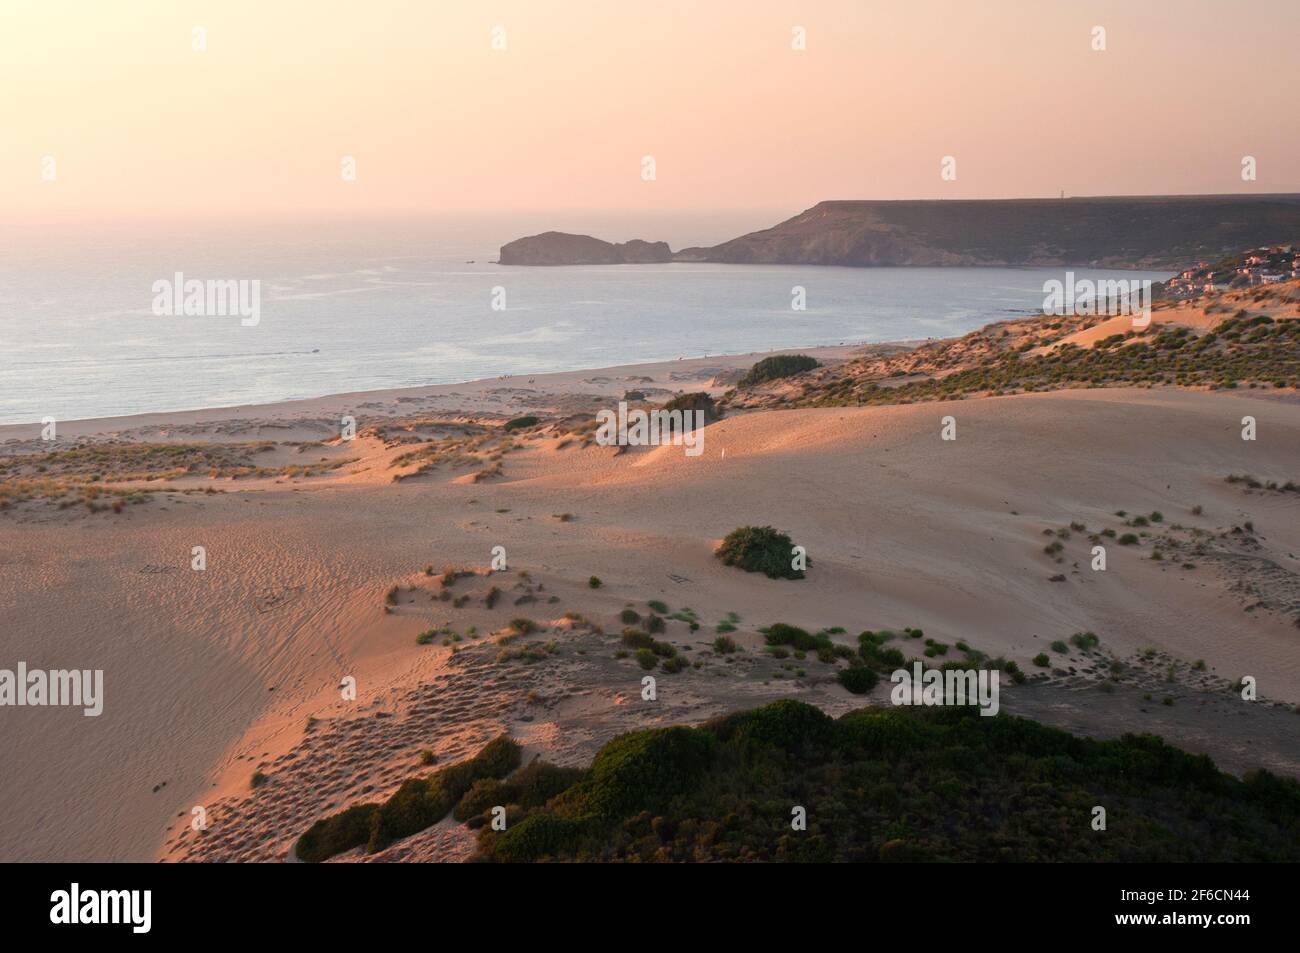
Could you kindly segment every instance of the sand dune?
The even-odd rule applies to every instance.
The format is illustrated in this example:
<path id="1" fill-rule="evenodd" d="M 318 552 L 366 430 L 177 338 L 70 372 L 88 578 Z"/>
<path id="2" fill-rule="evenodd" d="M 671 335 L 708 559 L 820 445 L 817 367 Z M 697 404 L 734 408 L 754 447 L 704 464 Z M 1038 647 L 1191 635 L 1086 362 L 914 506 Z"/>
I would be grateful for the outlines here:
<path id="1" fill-rule="evenodd" d="M 322 813 L 389 793 L 429 749 L 445 764 L 504 729 L 550 760 L 577 764 L 614 733 L 643 724 L 693 719 L 790 693 L 841 711 L 858 704 L 815 659 L 789 668 L 761 655 L 757 626 L 777 621 L 845 629 L 921 627 L 930 635 L 1028 662 L 1051 641 L 1091 629 L 1109 658 L 1176 664 L 1187 703 L 1158 715 L 1163 733 L 1242 768 L 1257 762 L 1300 773 L 1294 729 L 1269 703 L 1300 703 L 1299 496 L 1224 482 L 1241 471 L 1283 482 L 1300 470 L 1300 407 L 1293 396 L 1112 389 L 886 407 L 752 412 L 710 425 L 700 458 L 669 447 L 620 453 L 543 434 L 502 455 L 502 474 L 473 484 L 452 466 L 393 483 L 391 462 L 404 447 L 365 435 L 337 452 L 354 461 L 314 477 L 214 480 L 221 494 L 162 493 L 119 514 L 27 509 L 0 518 L 0 612 L 10 664 L 104 669 L 106 704 L 98 719 L 61 709 L 10 709 L 0 745 L 0 797 L 8 806 L 0 828 L 0 854 L 11 859 L 285 858 L 290 843 Z M 639 701 L 641 669 L 615 657 L 620 609 L 655 599 L 694 610 L 701 628 L 670 620 L 667 637 L 707 665 L 661 677 L 660 703 Z M 1059 716 L 1097 733 L 1144 724 L 1137 681 L 1113 697 L 1087 691 L 1095 663 L 1074 657 L 1047 684 L 1025 686 L 1022 704 L 1044 720 Z M 814 566 L 804 581 L 772 580 L 724 567 L 711 554 L 721 536 L 742 524 L 775 524 L 806 548 Z M 1223 700 L 1196 679 L 1258 677 L 1263 702 L 1249 712 L 1253 749 L 1205 728 L 1205 699 Z M 185 421 L 186 439 L 223 439 L 295 418 L 281 407 Z M 500 661 L 491 636 L 521 614 L 544 625 L 538 662 Z M 1164 515 L 1137 547 L 1107 539 L 1108 570 L 1091 571 L 1089 533 L 1126 528 L 1118 512 Z M 455 859 L 467 849 L 461 830 L 439 828 L 390 848 L 393 857 Z M 437 598 L 444 565 L 485 573 L 495 546 L 506 547 L 509 571 L 460 579 L 449 591 L 471 597 L 463 607 Z M 751 650 L 728 661 L 709 651 L 715 626 L 730 611 L 742 617 L 736 639 Z M 617 392 L 623 385 L 566 376 L 530 388 L 550 395 Z M 1074 523 L 1059 560 L 1045 552 L 1046 535 Z M 417 645 L 418 632 L 447 627 L 462 641 Z M 208 809 L 207 833 L 188 830 L 194 805 Z M 958 440 L 940 440 L 940 416 L 956 416 Z M 1259 440 L 1240 440 L 1240 419 L 1257 417 Z M 207 546 L 207 570 L 188 568 L 194 545 Z M 357 700 L 340 699 L 340 678 L 357 678 Z M 682 373 L 677 364 L 637 369 L 638 376 Z M 504 592 L 495 608 L 482 605 L 492 584 Z M 608 633 L 563 621 L 575 612 Z M 1208 531 L 1194 558 L 1191 528 Z M 1069 705 L 1041 701 L 1053 690 Z M 255 770 L 270 779 L 252 791 Z M 296 411 L 319 419 L 321 406 Z"/>

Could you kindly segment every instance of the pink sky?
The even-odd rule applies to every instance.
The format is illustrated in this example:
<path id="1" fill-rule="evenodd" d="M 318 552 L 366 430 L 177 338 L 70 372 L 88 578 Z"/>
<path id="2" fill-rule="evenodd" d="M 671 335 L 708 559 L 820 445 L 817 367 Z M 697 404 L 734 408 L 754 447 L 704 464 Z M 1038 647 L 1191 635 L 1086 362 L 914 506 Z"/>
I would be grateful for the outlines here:
<path id="1" fill-rule="evenodd" d="M 0 213 L 19 221 L 225 216 L 265 218 L 582 209 L 657 210 L 802 209 L 824 198 L 959 198 L 1099 193 L 1300 192 L 1300 3 L 1196 2 L 753 2 L 354 2 L 6 0 L 0 14 Z M 1257 158 L 1258 180 L 1242 181 L 1242 156 Z M 957 180 L 940 179 L 940 162 L 955 156 Z M 206 52 L 191 49 L 194 27 L 206 28 Z M 356 182 L 340 175 L 345 155 L 356 158 Z M 1106 51 L 1092 50 L 1094 26 L 1106 28 Z M 806 51 L 790 48 L 796 26 L 806 28 Z M 656 161 L 656 181 L 641 179 L 646 154 Z M 506 50 L 492 50 L 492 30 L 504 27 Z M 55 180 L 42 179 L 46 156 L 54 158 Z"/>

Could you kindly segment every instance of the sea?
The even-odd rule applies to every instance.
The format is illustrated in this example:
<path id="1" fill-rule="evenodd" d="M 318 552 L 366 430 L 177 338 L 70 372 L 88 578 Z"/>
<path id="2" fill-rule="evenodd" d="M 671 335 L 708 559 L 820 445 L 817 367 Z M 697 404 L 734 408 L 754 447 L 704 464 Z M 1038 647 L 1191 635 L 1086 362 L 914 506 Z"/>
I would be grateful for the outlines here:
<path id="1" fill-rule="evenodd" d="M 352 391 L 407 387 L 702 356 L 953 336 L 995 321 L 1042 311 L 1045 280 L 1064 280 L 1064 268 L 885 268 L 696 264 L 547 267 L 510 267 L 494 264 L 501 243 L 554 226 L 619 241 L 634 237 L 669 240 L 673 247 L 715 243 L 761 224 L 744 220 L 687 222 L 647 235 L 645 224 L 583 218 L 559 223 L 539 217 L 513 219 L 438 218 L 280 225 L 112 225 L 9 233 L 0 244 L 0 424 L 65 420 L 270 402 Z M 156 314 L 157 281 L 173 282 L 178 272 L 187 280 L 257 282 L 259 313 L 255 325 L 236 315 Z M 1168 273 L 1075 269 L 1075 278 L 1169 278 Z"/>

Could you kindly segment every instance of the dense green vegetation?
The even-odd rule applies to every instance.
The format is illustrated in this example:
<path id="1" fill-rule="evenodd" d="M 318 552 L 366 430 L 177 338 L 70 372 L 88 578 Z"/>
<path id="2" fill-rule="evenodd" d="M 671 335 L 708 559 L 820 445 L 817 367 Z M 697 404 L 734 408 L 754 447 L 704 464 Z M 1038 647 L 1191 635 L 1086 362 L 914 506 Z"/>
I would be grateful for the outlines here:
<path id="1" fill-rule="evenodd" d="M 539 807 L 513 806 L 504 833 L 481 827 L 477 859 L 494 861 L 575 860 L 606 861 L 1204 861 L 1300 861 L 1300 783 L 1259 771 L 1241 781 L 1218 771 L 1207 757 L 1190 755 L 1146 734 L 1096 742 L 1016 717 L 981 717 L 968 708 L 862 709 L 834 721 L 814 706 L 787 700 L 692 727 L 649 729 L 619 736 L 603 747 L 574 783 Z M 1091 829 L 1094 805 L 1106 808 L 1107 830 Z M 792 830 L 792 809 L 807 810 L 807 830 Z M 478 810 L 490 798 L 466 807 Z"/>
<path id="2" fill-rule="evenodd" d="M 804 570 L 793 568 L 794 545 L 790 536 L 769 526 L 756 527 L 746 526 L 737 529 L 728 534 L 714 553 L 725 565 L 738 567 L 750 572 L 762 572 L 771 578 L 803 579 L 805 575 Z"/>
<path id="3" fill-rule="evenodd" d="M 319 862 L 362 845 L 372 854 L 396 840 L 421 831 L 445 817 L 480 780 L 504 778 L 519 766 L 521 751 L 517 743 L 503 735 L 488 743 L 473 759 L 443 768 L 429 776 L 407 779 L 388 800 L 379 804 L 360 804 L 317 822 L 299 838 L 296 847 L 297 857 L 307 862 Z"/>
<path id="4" fill-rule="evenodd" d="M 761 360 L 752 366 L 748 372 L 738 381 L 738 386 L 743 387 L 752 386 L 770 380 L 792 376 L 821 366 L 820 362 L 808 355 L 775 355 Z"/>

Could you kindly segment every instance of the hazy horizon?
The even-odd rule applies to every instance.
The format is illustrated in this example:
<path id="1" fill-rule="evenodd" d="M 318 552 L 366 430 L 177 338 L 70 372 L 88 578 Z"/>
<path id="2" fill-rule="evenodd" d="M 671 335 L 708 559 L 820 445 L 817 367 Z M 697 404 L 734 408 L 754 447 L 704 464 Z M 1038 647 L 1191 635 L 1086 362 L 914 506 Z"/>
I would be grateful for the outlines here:
<path id="1" fill-rule="evenodd" d="M 6 8 L 0 17 L 0 77 L 13 92 L 0 106 L 8 147 L 0 155 L 0 210 L 14 223 L 285 221 L 471 214 L 532 219 L 564 209 L 567 220 L 602 213 L 636 219 L 704 210 L 764 227 L 826 199 L 954 199 L 1157 194 L 1267 194 L 1300 192 L 1300 134 L 1288 56 L 1300 27 L 1300 8 L 1276 2 L 1255 4 L 1246 18 L 1226 3 L 1092 3 L 1085 8 L 920 2 L 901 9 L 870 9 L 847 3 L 662 4 L 642 11 L 579 1 L 556 9 L 505 1 L 483 11 L 467 3 L 424 5 L 378 0 L 361 17 L 342 3 L 224 4 L 146 0 L 122 8 L 75 2 Z M 1243 181 L 1240 164 L 1247 155 L 1256 162 L 1256 179 Z M 940 178 L 943 157 L 954 158 L 956 178 Z M 654 179 L 642 178 L 645 156 L 654 157 Z M 543 226 L 573 229 L 563 218 Z"/>

